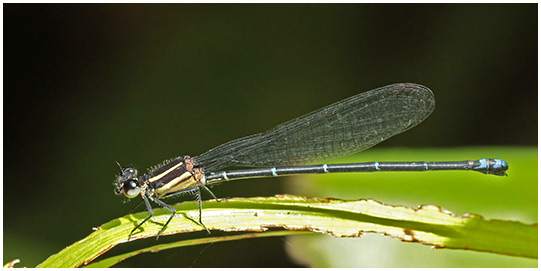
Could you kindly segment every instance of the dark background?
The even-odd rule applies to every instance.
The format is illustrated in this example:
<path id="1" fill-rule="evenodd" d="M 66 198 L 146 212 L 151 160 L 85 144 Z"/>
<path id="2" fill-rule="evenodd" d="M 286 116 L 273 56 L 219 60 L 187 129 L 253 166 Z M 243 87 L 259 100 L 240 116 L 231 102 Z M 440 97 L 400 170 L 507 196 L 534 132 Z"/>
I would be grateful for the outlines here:
<path id="1" fill-rule="evenodd" d="M 396 82 L 413 82 L 425 85 L 434 91 L 437 103 L 434 113 L 419 126 L 378 146 L 437 147 L 468 146 L 537 145 L 537 4 L 424 5 L 382 4 L 317 5 L 313 4 L 190 5 L 178 4 L 160 5 L 4 4 L 4 214 L 4 262 L 20 257 L 23 266 L 34 266 L 56 252 L 91 233 L 92 228 L 129 212 L 133 204 L 124 204 L 113 192 L 112 182 L 118 169 L 114 161 L 144 169 L 165 159 L 185 154 L 196 155 L 227 141 L 264 130 L 285 121 L 360 92 Z M 214 244 L 200 254 L 204 246 L 191 247 L 136 257 L 122 266 L 187 266 L 206 267 L 278 267 L 297 266 L 285 255 L 283 237 Z M 239 182 L 217 187 L 214 191 L 218 196 L 268 196 L 286 192 L 281 189 L 282 181 L 270 182 Z M 113 249 L 118 252 L 141 246 L 135 242 Z M 163 237 L 164 242 L 186 237 Z"/>

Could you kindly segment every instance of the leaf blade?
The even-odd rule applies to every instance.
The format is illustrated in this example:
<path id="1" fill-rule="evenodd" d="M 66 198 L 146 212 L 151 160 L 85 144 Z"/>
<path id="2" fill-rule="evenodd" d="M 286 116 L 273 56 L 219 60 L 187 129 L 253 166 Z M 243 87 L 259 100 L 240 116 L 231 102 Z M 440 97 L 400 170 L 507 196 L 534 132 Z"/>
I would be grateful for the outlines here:
<path id="1" fill-rule="evenodd" d="M 304 198 L 299 196 L 279 195 L 273 197 L 235 198 L 219 202 L 211 201 L 205 202 L 202 220 L 210 230 L 235 231 L 265 231 L 270 228 L 284 228 L 289 230 L 322 232 L 337 237 L 359 237 L 365 232 L 374 232 L 384 234 L 408 242 L 416 242 L 441 248 L 466 249 L 532 258 L 537 258 L 537 226 L 516 222 L 497 220 L 486 220 L 476 215 L 457 216 L 437 206 L 426 205 L 418 208 L 411 208 L 400 206 L 387 205 L 371 200 L 362 200 L 350 201 L 335 199 Z M 87 237 L 46 260 L 38 267 L 76 267 L 90 262 L 116 245 L 126 242 L 129 233 L 147 214 L 143 212 L 122 217 L 105 224 Z M 165 210 L 156 208 L 153 222 L 147 222 L 141 227 L 142 231 L 134 234 L 131 240 L 154 237 L 171 214 Z M 162 235 L 166 235 L 205 230 L 190 219 L 174 218 Z M 179 217 L 194 218 L 198 215 L 197 206 L 191 202 L 185 202 L 173 206 L 179 211 Z M 508 242 L 509 238 L 518 242 Z"/>

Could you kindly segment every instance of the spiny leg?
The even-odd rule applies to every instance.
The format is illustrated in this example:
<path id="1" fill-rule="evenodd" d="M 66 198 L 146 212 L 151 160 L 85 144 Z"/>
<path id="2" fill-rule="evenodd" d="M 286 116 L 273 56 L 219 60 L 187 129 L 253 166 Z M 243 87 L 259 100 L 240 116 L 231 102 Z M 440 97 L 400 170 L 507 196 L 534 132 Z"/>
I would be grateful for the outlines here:
<path id="1" fill-rule="evenodd" d="M 197 187 L 196 192 L 196 200 L 198 201 L 199 205 L 199 222 L 205 229 L 208 233 L 209 235 L 210 233 L 210 232 L 208 228 L 203 224 L 202 219 L 202 207 L 201 192 L 199 187 Z"/>
<path id="2" fill-rule="evenodd" d="M 218 199 L 215 195 L 209 188 L 204 185 L 199 185 L 202 187 L 218 202 L 222 200 L 220 199 Z"/>
<path id="3" fill-rule="evenodd" d="M 140 223 L 131 231 L 129 235 L 128 240 L 129 241 L 134 231 L 136 230 L 143 224 L 148 220 L 154 215 L 154 213 L 146 195 L 144 194 L 142 194 L 143 199 L 146 205 L 147 209 L 149 213 L 149 216 L 146 218 Z"/>
<path id="4" fill-rule="evenodd" d="M 160 205 L 170 210 L 172 213 L 168 220 L 159 232 L 158 231 L 157 238 L 156 237 L 157 241 L 161 233 L 165 230 L 167 226 L 170 222 L 176 213 L 176 209 L 168 205 L 160 200 L 156 198 L 150 198 L 154 201 Z"/>

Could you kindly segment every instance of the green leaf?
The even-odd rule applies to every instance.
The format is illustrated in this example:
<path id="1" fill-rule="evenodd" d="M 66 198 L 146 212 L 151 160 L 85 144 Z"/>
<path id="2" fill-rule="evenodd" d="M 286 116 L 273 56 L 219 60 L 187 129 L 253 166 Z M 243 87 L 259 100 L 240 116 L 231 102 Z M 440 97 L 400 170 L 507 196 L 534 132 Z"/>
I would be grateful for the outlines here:
<path id="1" fill-rule="evenodd" d="M 220 242 L 237 240 L 251 238 L 271 237 L 288 235 L 299 234 L 313 234 L 312 232 L 306 231 L 270 231 L 268 232 L 260 232 L 250 233 L 228 236 L 210 237 L 179 241 L 171 243 L 157 245 L 127 253 L 108 258 L 98 262 L 95 262 L 86 266 L 89 268 L 101 268 L 110 267 L 117 263 L 134 256 L 147 252 L 151 252 L 156 253 L 160 251 L 180 247 L 214 243 Z"/>
<path id="2" fill-rule="evenodd" d="M 436 206 L 425 206 L 414 208 L 387 205 L 371 200 L 359 200 L 351 201 L 332 199 L 307 198 L 298 196 L 282 195 L 273 197 L 235 198 L 218 202 L 213 201 L 205 202 L 202 220 L 211 231 L 265 231 L 270 228 L 282 228 L 294 231 L 311 231 L 324 233 L 338 237 L 358 237 L 367 232 L 381 233 L 404 241 L 445 248 L 476 250 L 532 258 L 537 258 L 537 226 L 524 224 L 519 222 L 496 220 L 486 220 L 476 215 L 457 216 Z M 116 245 L 126 242 L 130 231 L 147 216 L 146 211 L 116 219 L 100 227 L 86 238 L 75 243 L 46 260 L 38 267 L 76 267 L 90 262 Z M 195 222 L 198 215 L 197 205 L 192 202 L 185 202 L 172 206 L 179 211 L 162 235 L 166 235 L 205 230 Z M 131 241 L 143 238 L 155 237 L 170 215 L 167 210 L 155 209 L 155 216 L 141 227 L 132 237 Z"/>

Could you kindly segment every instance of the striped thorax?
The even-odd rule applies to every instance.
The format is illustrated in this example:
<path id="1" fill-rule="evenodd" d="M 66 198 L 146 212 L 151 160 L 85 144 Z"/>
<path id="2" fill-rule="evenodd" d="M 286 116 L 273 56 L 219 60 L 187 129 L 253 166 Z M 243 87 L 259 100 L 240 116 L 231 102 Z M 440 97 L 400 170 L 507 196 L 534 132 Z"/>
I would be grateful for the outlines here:
<path id="1" fill-rule="evenodd" d="M 142 192 L 150 197 L 163 198 L 174 195 L 180 194 L 184 192 L 188 192 L 204 184 L 204 176 L 201 170 L 193 166 L 193 159 L 188 155 L 183 157 L 179 157 L 160 166 L 141 177 L 137 177 L 137 171 L 133 168 L 123 168 L 115 184 L 116 188 L 115 193 L 122 194 L 129 198 L 133 198 L 137 196 Z"/>

